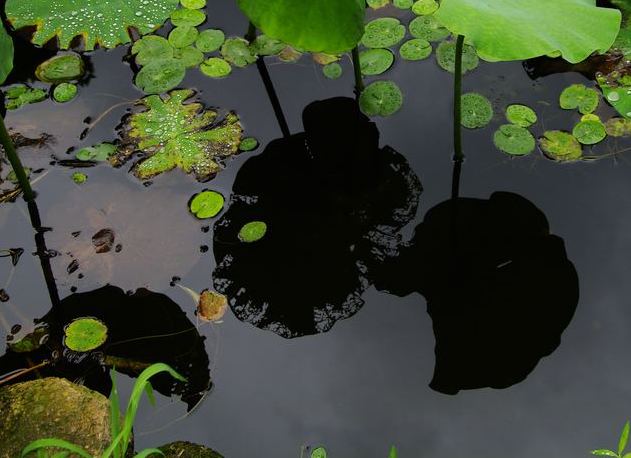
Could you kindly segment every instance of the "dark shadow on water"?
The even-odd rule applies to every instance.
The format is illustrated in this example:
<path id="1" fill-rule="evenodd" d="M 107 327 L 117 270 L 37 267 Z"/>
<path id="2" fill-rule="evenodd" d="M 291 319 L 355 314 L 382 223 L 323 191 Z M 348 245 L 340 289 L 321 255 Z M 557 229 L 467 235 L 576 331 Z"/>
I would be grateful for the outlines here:
<path id="1" fill-rule="evenodd" d="M 271 142 L 262 154 L 247 161 L 237 174 L 229 209 L 214 227 L 214 252 L 218 265 L 214 273 L 215 287 L 230 298 L 231 309 L 239 319 L 289 338 L 326 332 L 339 320 L 353 316 L 363 305 L 362 293 L 370 286 L 371 269 L 393 252 L 399 241 L 399 232 L 415 215 L 422 189 L 420 182 L 403 156 L 388 147 L 379 148 L 379 133 L 374 123 L 360 113 L 354 100 L 340 97 L 310 103 L 303 112 L 304 132 Z M 254 243 L 239 243 L 237 234 L 244 224 L 256 220 L 267 222 L 268 231 L 264 238 Z"/>
<path id="2" fill-rule="evenodd" d="M 546 216 L 527 199 L 512 193 L 496 192 L 487 200 L 462 198 L 446 201 L 429 210 L 410 243 L 401 248 L 400 256 L 384 263 L 376 281 L 376 287 L 402 297 L 416 291 L 426 297 L 436 339 L 436 364 L 430 387 L 442 393 L 455 394 L 460 390 L 486 387 L 505 388 L 524 380 L 543 357 L 549 355 L 559 346 L 561 335 L 573 317 L 579 297 L 578 279 L 573 264 L 568 260 L 562 238 L 550 234 Z"/>

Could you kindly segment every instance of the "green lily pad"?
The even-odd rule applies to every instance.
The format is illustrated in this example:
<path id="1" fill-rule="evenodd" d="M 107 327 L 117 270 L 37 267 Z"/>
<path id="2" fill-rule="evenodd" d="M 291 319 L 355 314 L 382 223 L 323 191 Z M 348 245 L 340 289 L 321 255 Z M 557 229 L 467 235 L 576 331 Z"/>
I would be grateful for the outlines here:
<path id="1" fill-rule="evenodd" d="M 196 194 L 191 201 L 189 205 L 190 211 L 199 219 L 205 219 L 212 218 L 218 215 L 224 207 L 225 201 L 224 196 L 215 191 L 203 191 L 203 192 Z"/>
<path id="2" fill-rule="evenodd" d="M 619 114 L 628 119 L 631 119 L 631 83 L 629 75 L 624 75 L 617 77 L 611 77 L 620 74 L 615 72 L 607 77 L 600 75 L 597 76 L 597 81 L 604 96 L 604 98 Z"/>
<path id="3" fill-rule="evenodd" d="M 205 1 L 207 0 L 180 0 L 180 2 L 184 8 L 191 9 L 201 9 L 205 7 L 207 2 Z"/>
<path id="4" fill-rule="evenodd" d="M 260 34 L 251 44 L 252 52 L 257 55 L 262 56 L 267 56 L 278 55 L 287 45 L 280 40 L 272 38 L 264 34 Z"/>
<path id="5" fill-rule="evenodd" d="M 546 131 L 539 141 L 541 149 L 546 156 L 551 159 L 560 162 L 569 162 L 579 160 L 582 156 L 582 149 L 580 144 L 574 136 L 567 132 L 555 130 L 551 131 Z"/>
<path id="6" fill-rule="evenodd" d="M 415 61 L 425 59 L 431 55 L 433 49 L 431 43 L 424 39 L 419 38 L 415 38 L 407 41 L 400 47 L 399 52 L 402 58 L 405 60 Z"/>
<path id="7" fill-rule="evenodd" d="M 517 125 L 521 127 L 528 127 L 535 123 L 538 119 L 536 113 L 529 107 L 524 105 L 516 104 L 512 104 L 507 107 L 506 112 L 506 117 L 509 122 L 513 124 Z"/>
<path id="8" fill-rule="evenodd" d="M 19 340 L 14 342 L 7 342 L 7 346 L 14 352 L 19 353 L 28 353 L 36 350 L 42 346 L 49 338 L 49 329 L 47 325 L 38 325 L 33 331 Z"/>
<path id="9" fill-rule="evenodd" d="M 631 120 L 624 118 L 611 118 L 605 122 L 605 128 L 606 132 L 609 136 L 616 137 L 620 137 L 631 136 Z"/>
<path id="10" fill-rule="evenodd" d="M 411 34 L 416 38 L 424 39 L 431 42 L 441 40 L 447 37 L 451 34 L 449 30 L 444 27 L 436 18 L 433 14 L 426 16 L 420 16 L 411 21 L 408 27 Z"/>
<path id="11" fill-rule="evenodd" d="M 103 322 L 94 318 L 85 318 L 78 318 L 74 320 L 65 327 L 64 332 L 65 336 L 64 341 L 64 345 L 71 350 L 79 352 L 87 352 L 95 349 L 101 346 L 107 339 L 108 328 Z"/>
<path id="12" fill-rule="evenodd" d="M 227 62 L 237 67 L 245 67 L 255 62 L 257 57 L 250 48 L 247 40 L 237 37 L 226 39 L 221 48 L 221 55 Z"/>
<path id="13" fill-rule="evenodd" d="M 412 7 L 412 11 L 417 15 L 428 15 L 432 14 L 437 10 L 439 6 L 436 0 L 417 0 Z"/>
<path id="14" fill-rule="evenodd" d="M 324 52 L 334 54 L 346 52 L 355 47 L 360 40 L 363 32 L 366 7 L 364 0 L 327 0 L 307 1 L 285 0 L 237 0 L 238 5 L 254 25 L 265 34 L 271 37 L 282 41 L 298 49 L 311 52 Z"/>
<path id="15" fill-rule="evenodd" d="M 259 144 L 257 139 L 253 137 L 247 137 L 242 140 L 242 141 L 240 145 L 240 150 L 245 152 L 255 150 L 258 146 Z"/>
<path id="16" fill-rule="evenodd" d="M 341 59 L 339 55 L 335 55 L 324 53 L 312 53 L 312 57 L 315 62 L 321 65 L 327 65 L 331 63 L 337 62 Z"/>
<path id="17" fill-rule="evenodd" d="M 206 19 L 206 14 L 202 11 L 194 9 L 179 9 L 172 12 L 170 16 L 172 24 L 177 27 L 182 26 L 187 26 L 196 27 L 202 24 Z"/>
<path id="18" fill-rule="evenodd" d="M 605 127 L 601 121 L 591 120 L 584 120 L 575 125 L 572 134 L 581 144 L 588 145 L 596 144 L 605 139 L 607 135 Z"/>
<path id="19" fill-rule="evenodd" d="M 148 35 L 135 42 L 131 49 L 132 54 L 136 55 L 136 63 L 141 66 L 146 65 L 154 60 L 167 59 L 172 58 L 174 54 L 174 49 L 167 39 L 156 35 Z"/>
<path id="20" fill-rule="evenodd" d="M 0 84 L 3 84 L 6 79 L 11 72 L 13 68 L 14 47 L 12 38 L 8 34 L 5 29 L 3 25 L 0 25 Z"/>
<path id="21" fill-rule="evenodd" d="M 404 27 L 397 18 L 384 17 L 373 20 L 366 24 L 364 34 L 361 41 L 363 45 L 369 48 L 385 48 L 393 46 L 399 43 L 405 36 L 406 31 Z"/>
<path id="22" fill-rule="evenodd" d="M 216 51 L 220 49 L 225 40 L 225 35 L 223 31 L 218 29 L 208 29 L 199 33 L 199 34 L 196 40 L 195 45 L 199 50 L 205 53 L 208 53 Z"/>
<path id="23" fill-rule="evenodd" d="M 60 103 L 65 103 L 71 101 L 77 95 L 78 89 L 76 85 L 71 83 L 61 83 L 54 88 L 53 93 L 53 99 Z"/>
<path id="24" fill-rule="evenodd" d="M 82 150 L 77 151 L 75 155 L 76 159 L 83 161 L 105 161 L 109 159 L 109 157 L 115 154 L 117 150 L 116 146 L 110 143 L 102 143 L 89 147 L 80 149 Z"/>
<path id="25" fill-rule="evenodd" d="M 201 64 L 204 60 L 204 56 L 203 52 L 196 48 L 192 46 L 188 46 L 183 48 L 178 48 L 174 50 L 174 58 L 178 60 L 187 68 L 191 68 L 196 67 Z"/>
<path id="26" fill-rule="evenodd" d="M 322 67 L 322 71 L 325 77 L 331 79 L 337 79 L 341 77 L 343 73 L 343 69 L 341 65 L 337 62 L 333 62 Z"/>
<path id="27" fill-rule="evenodd" d="M 25 105 L 39 102 L 47 98 L 47 94 L 44 90 L 36 88 L 31 88 L 23 84 L 19 84 L 11 87 L 5 91 L 5 105 L 8 110 L 14 110 L 20 108 Z"/>
<path id="28" fill-rule="evenodd" d="M 494 0 L 491 7 L 487 2 L 476 0 L 442 0 L 440 7 L 435 15 L 453 34 L 465 36 L 468 43 L 474 45 L 481 58 L 490 61 L 499 61 L 522 60 L 547 55 L 560 55 L 566 60 L 572 63 L 581 62 L 594 52 L 604 53 L 610 48 L 617 36 L 621 20 L 620 11 L 610 8 L 596 8 L 596 0 L 532 0 L 515 2 L 515 0 Z"/>
<path id="29" fill-rule="evenodd" d="M 169 59 L 160 59 L 152 61 L 143 67 L 141 69 L 136 76 L 135 83 L 142 91 L 148 94 L 158 94 L 166 92 L 178 86 L 184 79 L 186 72 L 186 67 L 182 62 L 174 58 Z"/>
<path id="30" fill-rule="evenodd" d="M 392 65 L 394 61 L 394 55 L 390 50 L 386 49 L 377 48 L 375 49 L 368 49 L 359 53 L 360 66 L 362 74 L 367 75 L 380 75 L 389 69 Z"/>
<path id="31" fill-rule="evenodd" d="M 490 123 L 493 117 L 493 108 L 491 103 L 486 97 L 481 94 L 475 93 L 467 93 L 462 96 L 462 117 L 461 122 L 464 127 L 471 129 L 480 128 L 484 127 Z"/>
<path id="32" fill-rule="evenodd" d="M 67 82 L 80 79 L 84 72 L 84 64 L 82 58 L 77 54 L 72 53 L 53 57 L 40 64 L 37 68 L 35 72 L 36 77 L 41 81 L 49 83 L 58 83 Z"/>
<path id="33" fill-rule="evenodd" d="M 379 9 L 384 7 L 390 4 L 390 0 L 367 0 L 367 4 L 370 8 L 375 9 Z"/>
<path id="34" fill-rule="evenodd" d="M 178 26 L 172 30 L 169 34 L 168 39 L 169 43 L 176 48 L 183 48 L 191 45 L 195 42 L 198 37 L 199 33 L 195 27 L 189 26 Z"/>
<path id="35" fill-rule="evenodd" d="M 414 0 L 393 0 L 393 4 L 396 8 L 403 9 L 409 9 L 413 6 Z"/>
<path id="36" fill-rule="evenodd" d="M 230 64 L 223 59 L 220 58 L 212 57 L 203 62 L 200 66 L 200 71 L 207 76 L 214 78 L 222 78 L 228 76 L 232 72 L 232 68 Z"/>
<path id="37" fill-rule="evenodd" d="M 246 224 L 241 228 L 238 234 L 239 240 L 246 243 L 250 243 L 255 242 L 263 238 L 267 231 L 267 226 L 265 222 L 259 221 L 254 221 Z"/>
<path id="38" fill-rule="evenodd" d="M 512 124 L 506 124 L 499 127 L 499 128 L 495 133 L 493 139 L 497 148 L 510 155 L 521 156 L 529 154 L 535 149 L 536 143 L 534 138 L 528 130 L 522 127 Z"/>
<path id="39" fill-rule="evenodd" d="M 313 449 L 310 455 L 310 458 L 327 458 L 327 453 L 325 448 L 323 447 L 318 447 Z"/>
<path id="40" fill-rule="evenodd" d="M 88 180 L 88 176 L 84 173 L 80 172 L 76 172 L 72 174 L 71 178 L 73 182 L 79 185 L 83 184 Z"/>
<path id="41" fill-rule="evenodd" d="M 456 43 L 451 41 L 443 41 L 438 47 L 436 53 L 436 59 L 440 67 L 451 73 L 455 73 L 455 59 Z M 462 58 L 462 75 L 477 68 L 479 64 L 479 60 L 474 47 L 464 44 Z"/>
<path id="42" fill-rule="evenodd" d="M 184 103 L 196 94 L 191 90 L 175 90 L 163 96 L 151 95 L 140 100 L 136 103 L 146 109 L 129 116 L 121 127 L 122 143 L 118 150 L 119 154 L 109 160 L 115 165 L 121 165 L 132 156 L 134 152 L 143 152 L 146 156 L 135 163 L 132 170 L 136 177 L 145 180 L 178 167 L 187 173 L 194 173 L 198 181 L 206 181 L 212 178 L 222 170 L 224 160 L 238 152 L 242 134 L 242 128 L 237 115 L 231 112 L 220 119 L 216 110 L 204 109 L 202 104 L 195 102 Z"/>
<path id="43" fill-rule="evenodd" d="M 578 109 L 580 113 L 585 114 L 592 113 L 598 106 L 600 98 L 598 93 L 595 89 L 589 88 L 582 84 L 575 84 L 564 89 L 560 96 L 559 102 L 562 109 Z"/>
<path id="44" fill-rule="evenodd" d="M 6 0 L 6 14 L 11 25 L 17 29 L 29 26 L 37 27 L 31 41 L 37 45 L 43 45 L 51 39 L 57 37 L 60 49 L 68 49 L 73 39 L 78 36 L 82 36 L 85 42 L 84 47 L 87 51 L 93 50 L 97 43 L 103 48 L 111 48 L 130 42 L 129 28 L 133 27 L 142 35 L 152 32 L 162 25 L 177 6 L 178 0 L 80 0 L 57 0 L 53 2 L 37 0 Z"/>
<path id="45" fill-rule="evenodd" d="M 376 81 L 367 86 L 362 92 L 359 99 L 360 108 L 363 113 L 369 116 L 381 116 L 386 117 L 398 112 L 403 103 L 403 96 L 398 86 L 393 81 Z"/>

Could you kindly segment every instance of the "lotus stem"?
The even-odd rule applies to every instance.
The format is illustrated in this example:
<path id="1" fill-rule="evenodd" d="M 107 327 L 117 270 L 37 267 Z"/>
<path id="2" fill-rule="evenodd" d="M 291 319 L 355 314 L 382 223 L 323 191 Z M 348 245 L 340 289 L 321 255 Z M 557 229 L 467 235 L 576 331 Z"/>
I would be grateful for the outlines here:
<path id="1" fill-rule="evenodd" d="M 358 47 L 357 46 L 353 48 L 351 55 L 352 55 L 352 59 L 354 71 L 355 81 L 355 92 L 356 98 L 359 98 L 364 89 L 364 85 L 361 70 Z"/>
<path id="2" fill-rule="evenodd" d="M 462 116 L 461 109 L 462 83 L 462 58 L 464 43 L 464 35 L 458 35 L 456 43 L 455 58 L 454 92 L 453 131 L 454 155 L 454 166 L 452 180 L 452 198 L 457 198 L 459 194 L 461 168 L 464 157 L 462 146 L 462 129 L 461 120 Z"/>
<path id="3" fill-rule="evenodd" d="M 33 192 L 28 178 L 20 160 L 15 147 L 9 135 L 4 122 L 4 118 L 0 115 L 0 143 L 3 147 L 10 163 L 16 175 L 19 184 L 22 189 L 26 201 L 29 202 L 34 200 L 35 196 Z"/>

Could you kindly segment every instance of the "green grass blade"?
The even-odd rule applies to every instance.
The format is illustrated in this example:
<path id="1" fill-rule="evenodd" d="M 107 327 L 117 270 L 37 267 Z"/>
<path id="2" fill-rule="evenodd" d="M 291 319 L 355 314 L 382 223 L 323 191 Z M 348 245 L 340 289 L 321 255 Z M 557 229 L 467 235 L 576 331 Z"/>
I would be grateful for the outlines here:
<path id="1" fill-rule="evenodd" d="M 151 405 L 154 407 L 156 406 L 156 401 L 151 383 L 148 381 L 145 387 L 145 392 L 148 399 Z"/>
<path id="2" fill-rule="evenodd" d="M 117 388 L 116 377 L 116 371 L 113 369 L 110 370 L 110 375 L 112 382 L 112 388 L 109 399 L 110 403 L 110 424 L 111 436 L 112 440 L 118 436 L 120 432 L 120 407 L 119 396 Z M 117 447 L 115 451 L 117 452 L 121 452 L 120 447 Z M 116 453 L 115 453 L 115 456 L 123 456 Z"/>
<path id="3" fill-rule="evenodd" d="M 146 449 L 136 454 L 134 458 L 145 458 L 151 456 L 149 455 L 157 454 L 161 456 L 164 456 L 163 452 L 157 449 L 153 448 L 154 449 Z"/>
<path id="4" fill-rule="evenodd" d="M 398 456 L 397 450 L 395 446 L 392 446 L 390 450 L 388 458 L 397 458 Z"/>
<path id="5" fill-rule="evenodd" d="M 51 438 L 45 438 L 36 440 L 27 445 L 22 451 L 21 457 L 24 457 L 30 453 L 40 449 L 52 447 L 65 449 L 84 458 L 94 458 L 81 447 L 61 439 Z"/>
<path id="6" fill-rule="evenodd" d="M 630 427 L 630 423 L 631 422 L 627 421 L 622 431 L 619 441 L 618 450 L 618 454 L 621 456 L 627 445 L 629 438 Z"/>

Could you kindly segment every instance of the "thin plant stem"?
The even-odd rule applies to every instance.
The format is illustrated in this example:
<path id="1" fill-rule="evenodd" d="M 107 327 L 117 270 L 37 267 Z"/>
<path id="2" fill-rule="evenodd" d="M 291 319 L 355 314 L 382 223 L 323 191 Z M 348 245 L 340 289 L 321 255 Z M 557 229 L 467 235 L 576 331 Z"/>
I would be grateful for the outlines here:
<path id="1" fill-rule="evenodd" d="M 355 81 L 355 92 L 356 98 L 359 98 L 364 89 L 364 85 L 361 70 L 358 47 L 357 46 L 353 48 L 351 55 L 352 55 L 352 59 L 354 71 Z"/>
<path id="2" fill-rule="evenodd" d="M 460 184 L 460 179 L 462 164 L 464 160 L 464 155 L 462 147 L 462 129 L 461 120 L 462 114 L 461 106 L 462 84 L 462 57 L 464 42 L 464 36 L 459 35 L 456 42 L 455 59 L 454 92 L 453 129 L 454 157 L 454 166 L 452 178 L 452 198 L 456 198 L 459 196 Z"/>
<path id="3" fill-rule="evenodd" d="M 17 180 L 21 187 L 26 201 L 33 201 L 35 197 L 28 178 L 20 160 L 15 147 L 9 135 L 4 122 L 4 118 L 0 115 L 0 141 L 5 151 L 7 157 L 16 175 Z"/>

